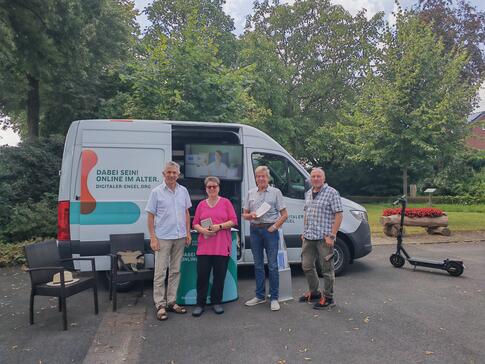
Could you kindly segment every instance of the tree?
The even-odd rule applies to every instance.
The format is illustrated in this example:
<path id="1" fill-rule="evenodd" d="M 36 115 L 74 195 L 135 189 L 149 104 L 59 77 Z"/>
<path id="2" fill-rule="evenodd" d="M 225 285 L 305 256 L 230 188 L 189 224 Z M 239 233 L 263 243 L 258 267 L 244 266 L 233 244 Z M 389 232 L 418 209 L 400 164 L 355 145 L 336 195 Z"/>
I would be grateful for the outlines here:
<path id="1" fill-rule="evenodd" d="M 485 152 L 466 149 L 457 153 L 450 157 L 445 166 L 438 170 L 435 170 L 433 174 L 425 177 L 422 181 L 423 188 L 434 187 L 438 189 L 441 195 L 446 195 L 466 197 L 473 202 L 474 198 L 479 204 L 481 199 L 485 198 Z"/>
<path id="2" fill-rule="evenodd" d="M 47 135 L 53 132 L 64 132 L 71 121 L 76 117 L 93 116 L 100 101 L 100 85 L 107 72 L 120 60 L 124 58 L 130 49 L 136 29 L 134 18 L 136 13 L 130 0 L 26 0 L 18 1 L 0 0 L 0 45 L 2 49 L 0 60 L 0 116 L 8 116 L 8 122 L 16 129 L 31 138 L 36 138 L 41 134 Z"/>
<path id="3" fill-rule="evenodd" d="M 479 10 L 468 2 L 464 0 L 452 1 L 454 0 L 420 0 L 414 8 L 420 19 L 432 27 L 433 31 L 442 41 L 446 50 L 450 52 L 457 47 L 463 47 L 468 51 L 469 59 L 467 66 L 463 72 L 464 80 L 471 84 L 482 83 L 485 70 L 485 49 L 483 46 L 485 42 L 485 12 Z"/>
<path id="4" fill-rule="evenodd" d="M 180 25 L 168 35 L 160 34 L 157 42 L 143 42 L 145 48 L 136 61 L 132 62 L 122 77 L 128 91 L 106 105 L 105 110 L 121 117 L 153 119 L 196 120 L 219 122 L 250 122 L 259 119 L 268 112 L 257 106 L 247 91 L 253 79 L 251 66 L 237 68 L 225 65 L 222 60 L 214 34 L 200 20 L 199 11 L 195 7 L 184 25 Z"/>
<path id="5" fill-rule="evenodd" d="M 236 36 L 231 32 L 235 29 L 233 19 L 223 11 L 223 6 L 226 0 L 154 0 L 144 11 L 147 15 L 148 19 L 151 24 L 148 28 L 144 38 L 145 42 L 149 42 L 153 45 L 165 37 L 181 36 L 191 17 L 197 28 L 203 29 L 210 37 L 218 50 L 218 56 L 226 66 L 234 65 L 237 58 L 237 43 Z"/>
<path id="6" fill-rule="evenodd" d="M 356 126 L 361 132 L 358 139 L 360 158 L 390 167 L 398 167 L 402 170 L 403 193 L 407 194 L 407 177 L 411 169 L 431 167 L 439 160 L 445 160 L 463 148 L 463 138 L 466 132 L 466 118 L 472 110 L 477 87 L 464 82 L 461 76 L 467 66 L 469 59 L 467 52 L 462 48 L 457 48 L 448 53 L 442 41 L 436 37 L 431 28 L 425 24 L 416 16 L 401 11 L 397 15 L 396 27 L 387 30 L 384 38 L 381 61 L 375 65 L 375 71 L 368 76 L 360 98 L 351 116 L 356 122 Z"/>
<path id="7" fill-rule="evenodd" d="M 265 120 L 258 127 L 272 134 L 298 157 L 303 158 L 313 164 L 330 166 L 344 160 L 346 154 L 343 148 L 334 148 L 329 145 L 338 142 L 334 139 L 321 139 L 341 135 L 345 125 L 339 124 L 347 104 L 352 104 L 361 86 L 361 80 L 369 71 L 375 52 L 379 31 L 383 27 L 382 14 L 377 15 L 368 21 L 363 11 L 354 17 L 341 6 L 333 5 L 327 0 L 318 1 L 306 0 L 289 5 L 266 1 L 256 3 L 254 15 L 248 19 L 246 30 L 243 39 L 242 64 L 255 64 L 257 77 L 250 94 L 264 107 L 272 110 L 271 117 Z"/>

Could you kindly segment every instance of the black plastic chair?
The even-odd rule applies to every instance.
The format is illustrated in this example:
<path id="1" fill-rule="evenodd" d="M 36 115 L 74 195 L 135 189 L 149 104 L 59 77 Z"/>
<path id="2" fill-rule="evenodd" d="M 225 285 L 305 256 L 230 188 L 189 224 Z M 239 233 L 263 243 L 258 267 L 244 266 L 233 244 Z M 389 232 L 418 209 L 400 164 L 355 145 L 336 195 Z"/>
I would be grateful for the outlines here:
<path id="1" fill-rule="evenodd" d="M 144 233 L 136 233 L 134 234 L 114 234 L 110 235 L 111 259 L 111 273 L 109 289 L 110 295 L 110 300 L 112 300 L 113 307 L 113 311 L 117 311 L 117 284 L 129 282 L 139 282 L 140 286 L 140 297 L 143 296 L 144 284 L 144 280 L 153 280 L 154 274 L 154 269 L 139 268 L 137 272 L 121 270 L 118 270 L 118 258 L 117 253 L 121 251 L 139 251 L 143 253 L 145 252 Z"/>
<path id="2" fill-rule="evenodd" d="M 34 324 L 34 295 L 58 297 L 59 311 L 62 311 L 63 321 L 63 329 L 67 331 L 67 311 L 66 298 L 90 288 L 93 288 L 95 314 L 98 314 L 97 278 L 94 258 L 75 258 L 61 259 L 56 240 L 49 240 L 32 244 L 24 247 L 24 251 L 26 258 L 31 281 L 30 308 L 30 324 Z M 81 261 L 84 260 L 91 261 L 92 276 L 77 277 L 79 281 L 66 285 L 63 272 L 75 270 L 72 263 L 77 260 Z M 60 273 L 60 286 L 55 286 L 46 285 L 52 280 L 54 273 Z"/>

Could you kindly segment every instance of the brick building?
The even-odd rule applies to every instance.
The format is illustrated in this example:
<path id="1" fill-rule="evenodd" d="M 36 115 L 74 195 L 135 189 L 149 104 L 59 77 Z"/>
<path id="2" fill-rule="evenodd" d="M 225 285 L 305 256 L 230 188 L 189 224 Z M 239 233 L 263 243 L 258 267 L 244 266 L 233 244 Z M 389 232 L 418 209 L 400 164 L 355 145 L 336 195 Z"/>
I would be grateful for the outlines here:
<path id="1" fill-rule="evenodd" d="M 479 150 L 485 150 L 485 111 L 481 111 L 470 115 L 468 119 L 468 125 L 469 123 L 471 128 L 470 130 L 470 134 L 467 138 L 465 142 L 468 147 Z"/>

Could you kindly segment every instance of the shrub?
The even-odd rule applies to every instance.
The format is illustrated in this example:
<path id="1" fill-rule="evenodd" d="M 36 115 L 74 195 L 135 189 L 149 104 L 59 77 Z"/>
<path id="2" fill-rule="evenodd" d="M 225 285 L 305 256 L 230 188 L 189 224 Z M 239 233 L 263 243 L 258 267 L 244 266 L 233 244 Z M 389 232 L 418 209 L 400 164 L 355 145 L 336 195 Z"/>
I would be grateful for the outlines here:
<path id="1" fill-rule="evenodd" d="M 25 246 L 39 241 L 46 240 L 42 238 L 37 238 L 32 240 L 22 242 L 14 243 L 0 243 L 0 267 L 6 267 L 20 265 L 25 264 L 26 260 L 23 249 L 24 245 Z"/>
<path id="2" fill-rule="evenodd" d="M 11 209 L 10 217 L 9 221 L 3 229 L 2 235 L 10 242 L 15 240 L 20 241 L 32 239 L 34 237 L 48 237 L 56 235 L 57 223 L 57 195 L 52 193 L 44 193 L 40 201 L 34 202 L 30 199 L 25 202 L 14 205 Z"/>
<path id="3" fill-rule="evenodd" d="M 485 197 L 478 195 L 461 195 L 457 196 L 432 196 L 432 204 L 457 204 L 461 205 L 478 204 L 485 204 Z M 349 199 L 360 204 L 377 203 L 392 203 L 399 196 L 397 195 L 391 197 L 387 196 L 343 196 Z M 416 203 L 428 203 L 429 197 L 427 196 L 418 196 L 414 198 L 408 197 L 407 201 L 409 204 Z M 484 183 L 484 189 L 485 187 L 485 181 Z"/>
<path id="4" fill-rule="evenodd" d="M 4 146 L 0 147 L 0 240 L 11 242 L 29 239 L 38 236 L 53 236 L 56 228 L 55 218 L 56 214 L 55 197 L 58 191 L 59 179 L 58 172 L 61 166 L 64 137 L 60 136 L 52 136 L 48 138 L 42 138 L 37 141 L 28 143 L 21 143 L 16 147 Z"/>

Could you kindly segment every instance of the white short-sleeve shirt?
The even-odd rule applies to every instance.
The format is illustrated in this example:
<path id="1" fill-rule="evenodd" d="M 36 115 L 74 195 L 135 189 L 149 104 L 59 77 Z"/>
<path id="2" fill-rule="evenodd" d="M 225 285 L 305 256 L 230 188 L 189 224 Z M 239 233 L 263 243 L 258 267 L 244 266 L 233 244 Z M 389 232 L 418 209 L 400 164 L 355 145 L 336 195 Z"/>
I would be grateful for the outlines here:
<path id="1" fill-rule="evenodd" d="M 189 194 L 186 188 L 177 183 L 174 192 L 164 182 L 156 187 L 151 192 L 145 210 L 155 216 L 155 233 L 158 239 L 179 239 L 187 236 L 186 217 L 186 210 L 192 206 Z"/>

